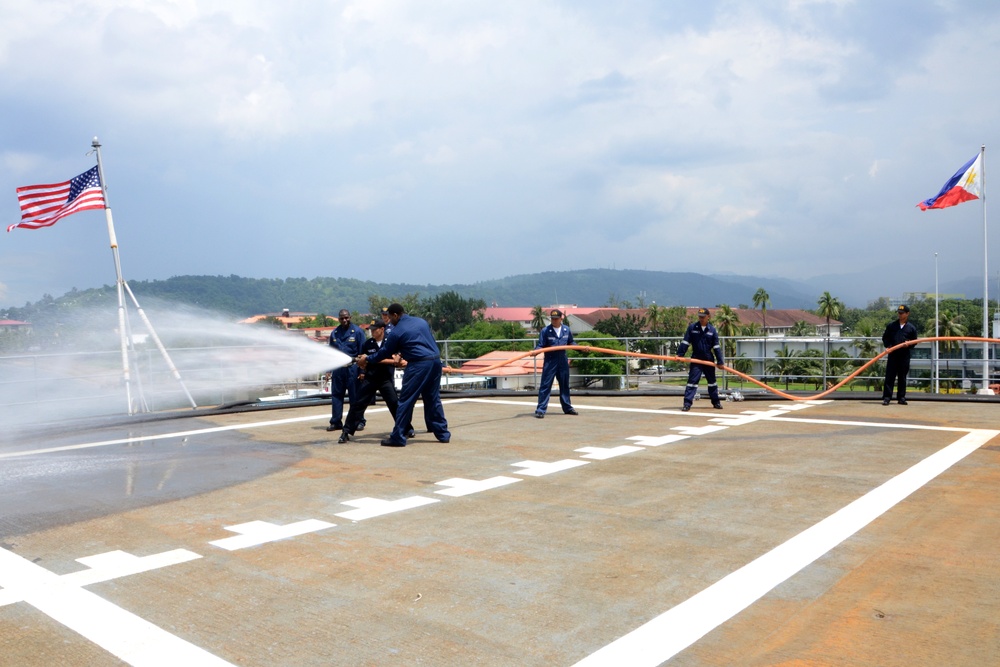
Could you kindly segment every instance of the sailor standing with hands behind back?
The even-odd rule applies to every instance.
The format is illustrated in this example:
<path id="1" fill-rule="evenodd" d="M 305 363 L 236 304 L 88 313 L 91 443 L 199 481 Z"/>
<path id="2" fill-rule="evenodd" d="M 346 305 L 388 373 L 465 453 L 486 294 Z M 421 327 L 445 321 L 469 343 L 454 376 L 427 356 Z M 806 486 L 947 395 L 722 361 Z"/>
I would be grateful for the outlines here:
<path id="1" fill-rule="evenodd" d="M 890 405 L 894 385 L 898 381 L 898 404 L 906 405 L 906 385 L 912 346 L 907 346 L 888 354 L 884 384 L 882 405 Z M 908 322 L 910 308 L 904 304 L 897 307 L 897 321 L 888 322 L 882 337 L 883 344 L 887 349 L 911 340 L 916 340 L 918 336 L 915 326 Z"/>

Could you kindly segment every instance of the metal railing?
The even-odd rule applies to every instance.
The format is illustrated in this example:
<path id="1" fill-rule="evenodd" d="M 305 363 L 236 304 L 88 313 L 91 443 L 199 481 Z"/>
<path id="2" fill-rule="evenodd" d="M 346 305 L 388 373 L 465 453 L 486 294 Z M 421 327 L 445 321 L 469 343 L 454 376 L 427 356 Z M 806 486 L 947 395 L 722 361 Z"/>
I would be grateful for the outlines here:
<path id="1" fill-rule="evenodd" d="M 0 356 L 0 417 L 5 423 L 32 422 L 83 416 L 114 415 L 127 413 L 120 353 L 104 352 L 41 353 Z M 825 361 L 827 386 L 837 382 L 869 360 L 861 351 L 882 351 L 880 339 L 836 337 L 829 341 L 831 356 L 826 356 L 827 340 L 821 337 L 781 338 L 741 337 L 723 340 L 723 344 L 736 349 L 736 356 L 727 355 L 727 364 L 777 388 L 805 384 L 820 389 L 823 385 L 822 367 Z M 267 394 L 321 386 L 322 378 L 289 376 L 278 381 L 259 382 L 247 372 L 246 360 L 266 348 L 245 345 L 237 347 L 176 348 L 168 350 L 198 405 L 211 406 L 256 399 Z M 622 391 L 684 383 L 687 364 L 596 354 L 585 360 L 577 359 L 571 365 L 576 383 Z M 932 343 L 915 345 L 911 360 L 910 385 L 919 390 L 932 390 L 937 378 L 942 391 L 967 391 L 982 383 L 982 344 L 960 343 L 934 360 Z M 134 380 L 140 384 L 149 412 L 186 408 L 185 395 L 154 350 L 141 350 L 135 354 Z M 494 349 L 531 350 L 534 339 L 444 340 L 439 342 L 444 364 L 458 369 L 473 358 L 461 354 L 471 344 L 486 344 Z M 631 337 L 618 340 L 628 350 L 663 355 L 675 355 L 680 337 Z M 850 389 L 857 391 L 879 391 L 885 366 L 877 365 L 851 383 Z M 491 380 L 482 378 L 460 381 L 453 375 L 447 386 L 455 390 L 491 388 Z M 535 391 L 542 368 L 542 356 L 535 356 L 531 375 L 516 388 L 525 391 Z M 756 388 L 733 374 L 723 373 L 719 378 L 720 387 L 744 390 Z M 612 373 L 580 373 L 588 361 L 613 361 Z M 583 333 L 575 338 L 578 344 L 604 347 L 609 339 L 588 337 Z M 779 372 L 779 354 L 790 354 L 791 371 Z M 642 373 L 649 366 L 665 366 L 659 373 Z M 267 346 L 268 354 L 274 355 L 276 346 Z M 294 348 L 281 353 L 294 356 Z M 995 361 L 991 365 L 994 374 L 998 368 Z M 991 359 L 997 358 L 991 346 Z"/>

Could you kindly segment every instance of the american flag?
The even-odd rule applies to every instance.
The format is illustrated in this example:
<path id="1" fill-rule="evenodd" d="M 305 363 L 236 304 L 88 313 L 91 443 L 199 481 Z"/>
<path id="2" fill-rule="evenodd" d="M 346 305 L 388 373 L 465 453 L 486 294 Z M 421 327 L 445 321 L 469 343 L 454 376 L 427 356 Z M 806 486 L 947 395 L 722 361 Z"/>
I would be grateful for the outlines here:
<path id="1" fill-rule="evenodd" d="M 35 229 L 50 226 L 62 218 L 80 211 L 105 208 L 105 202 L 101 186 L 98 166 L 94 167 L 68 181 L 60 183 L 18 187 L 16 191 L 22 214 L 21 222 L 7 227 L 7 233 L 16 228 Z"/>

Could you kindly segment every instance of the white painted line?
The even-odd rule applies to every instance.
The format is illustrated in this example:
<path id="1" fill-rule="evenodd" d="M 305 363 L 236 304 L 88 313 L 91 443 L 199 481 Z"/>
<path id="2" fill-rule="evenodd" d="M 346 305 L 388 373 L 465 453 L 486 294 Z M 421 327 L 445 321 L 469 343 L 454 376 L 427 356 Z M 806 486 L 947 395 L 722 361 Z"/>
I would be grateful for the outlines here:
<path id="1" fill-rule="evenodd" d="M 231 551 L 242 549 L 334 527 L 336 525 L 324 521 L 313 519 L 309 519 L 285 525 L 278 525 L 263 521 L 253 521 L 237 525 L 223 527 L 227 530 L 238 533 L 239 535 L 208 542 L 210 544 Z"/>
<path id="2" fill-rule="evenodd" d="M 819 558 L 1000 433 L 994 430 L 978 430 L 969 433 L 779 546 L 657 617 L 578 662 L 574 667 L 655 667 L 668 660 L 726 621 L 745 609 L 779 585 Z"/>
<path id="3" fill-rule="evenodd" d="M 571 459 L 558 461 L 549 463 L 528 460 L 511 464 L 513 466 L 524 468 L 523 470 L 515 471 L 516 473 L 534 477 L 539 477 L 588 464 L 590 462 Z"/>
<path id="4" fill-rule="evenodd" d="M 726 426 L 709 425 L 701 427 L 693 427 L 683 426 L 671 427 L 671 430 L 676 430 L 687 436 L 692 436 L 705 435 L 724 430 L 729 427 Z"/>
<path id="5" fill-rule="evenodd" d="M 4 459 L 117 445 L 186 437 L 237 430 L 245 430 L 312 421 L 329 420 L 329 413 L 315 415 L 207 428 L 131 437 L 39 449 L 0 453 L 0 459 Z M 600 406 L 577 406 L 587 410 L 652 414 L 691 414 L 673 410 L 644 409 Z M 535 407 L 535 401 L 519 401 L 472 398 L 443 400 L 443 404 L 480 403 Z M 829 401 L 807 402 L 808 405 L 819 405 Z M 785 409 L 803 409 L 806 405 L 794 404 L 798 406 Z M 370 408 L 376 410 L 385 410 L 385 408 Z"/>
<path id="6" fill-rule="evenodd" d="M 78 586 L 84 586 L 157 569 L 198 559 L 203 556 L 184 549 L 176 549 L 166 552 L 140 557 L 118 550 L 77 559 L 76 560 L 90 569 L 63 575 L 63 581 Z"/>
<path id="7" fill-rule="evenodd" d="M 582 458 L 598 460 L 605 460 L 619 456 L 640 451 L 644 451 L 644 447 L 639 447 L 623 445 L 613 448 L 585 447 L 574 450 L 578 452 L 586 452 Z"/>
<path id="8" fill-rule="evenodd" d="M 608 406 L 581 405 L 575 402 L 573 407 L 597 412 L 601 411 L 614 412 L 664 415 L 683 414 L 679 409 L 649 409 Z M 476 398 L 470 398 L 468 399 L 461 399 L 467 402 L 471 402 L 487 404 L 508 405 L 530 407 L 533 411 L 537 403 L 533 398 L 531 401 L 519 401 Z"/>
<path id="9" fill-rule="evenodd" d="M 89 568 L 61 576 L 61 581 L 67 584 L 80 587 L 111 580 L 201 558 L 201 556 L 183 548 L 144 557 L 140 557 L 118 550 L 81 558 L 75 559 Z M 0 606 L 22 601 L 22 598 L 13 595 L 11 590 L 0 591 Z"/>
<path id="10" fill-rule="evenodd" d="M 724 416 L 710 419 L 709 421 L 728 426 L 740 426 L 775 417 L 787 415 L 787 411 L 779 409 L 765 411 L 757 411 L 753 410 L 745 411 L 738 415 L 730 416 Z"/>
<path id="11" fill-rule="evenodd" d="M 106 446 L 185 437 L 236 430 L 276 426 L 299 422 L 323 420 L 329 420 L 329 413 L 318 415 L 235 425 L 224 426 L 148 435 L 109 440 L 41 449 L 12 452 L 0 454 L 0 459 L 20 457 L 48 453 L 78 450 Z"/>
<path id="12" fill-rule="evenodd" d="M 345 501 L 341 503 L 358 509 L 336 514 L 336 515 L 350 520 L 359 521 L 387 514 L 414 508 L 434 503 L 440 502 L 440 500 L 418 496 L 412 496 L 393 501 L 371 498 L 365 498 L 349 501 Z"/>
<path id="13" fill-rule="evenodd" d="M 6 549 L 0 547 L 0 586 L 71 630 L 81 635 L 128 664 L 137 667 L 172 667 L 178 665 L 189 667 L 213 667 L 231 664 L 127 611 Z"/>
<path id="14" fill-rule="evenodd" d="M 435 493 L 452 497 L 458 497 L 480 492 L 500 487 L 522 481 L 521 479 L 502 476 L 497 476 L 483 480 L 472 480 L 460 478 L 453 478 L 435 483 L 438 485 L 445 486 L 450 488 L 435 491 Z"/>
<path id="15" fill-rule="evenodd" d="M 976 429 L 953 427 L 932 426 L 907 423 L 896 423 L 838 420 L 819 419 L 784 416 L 768 418 L 769 421 L 789 422 L 793 423 L 854 426 L 866 426 L 878 428 L 888 428 L 897 429 L 971 433 L 976 431 Z"/>
<path id="16" fill-rule="evenodd" d="M 626 439 L 634 441 L 639 445 L 645 447 L 656 447 L 688 439 L 692 436 L 671 434 L 663 436 L 631 436 Z"/>

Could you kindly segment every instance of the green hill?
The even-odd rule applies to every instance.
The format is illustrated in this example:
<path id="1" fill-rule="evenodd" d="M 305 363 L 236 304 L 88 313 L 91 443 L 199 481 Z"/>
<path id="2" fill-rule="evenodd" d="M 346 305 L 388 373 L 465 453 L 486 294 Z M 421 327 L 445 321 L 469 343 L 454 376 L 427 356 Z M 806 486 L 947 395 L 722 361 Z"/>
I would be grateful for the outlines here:
<path id="1" fill-rule="evenodd" d="M 464 298 L 483 299 L 487 304 L 507 307 L 561 304 L 574 304 L 583 306 L 656 304 L 662 306 L 705 306 L 750 304 L 756 288 L 763 287 L 770 293 L 771 308 L 814 308 L 817 295 L 809 294 L 786 281 L 740 276 L 708 276 L 699 274 L 634 270 L 589 269 L 520 275 L 471 284 L 433 285 L 378 283 L 347 278 L 314 278 L 258 279 L 235 276 L 177 276 L 166 280 L 130 281 L 129 285 L 141 303 L 150 298 L 183 303 L 240 317 L 283 310 L 332 313 L 341 308 L 367 312 L 370 296 L 378 295 L 392 299 L 415 293 L 423 299 L 453 290 Z M 117 299 L 114 285 L 106 285 L 100 288 L 72 291 L 58 298 L 47 296 L 38 302 L 0 313 L 2 317 L 43 325 L 66 308 L 115 304 Z"/>

